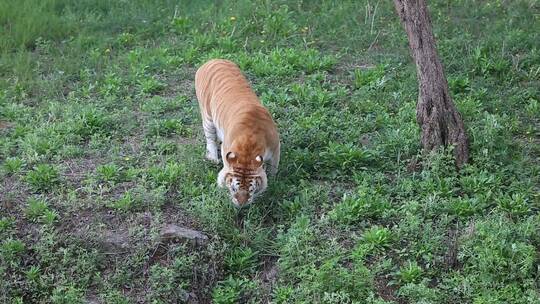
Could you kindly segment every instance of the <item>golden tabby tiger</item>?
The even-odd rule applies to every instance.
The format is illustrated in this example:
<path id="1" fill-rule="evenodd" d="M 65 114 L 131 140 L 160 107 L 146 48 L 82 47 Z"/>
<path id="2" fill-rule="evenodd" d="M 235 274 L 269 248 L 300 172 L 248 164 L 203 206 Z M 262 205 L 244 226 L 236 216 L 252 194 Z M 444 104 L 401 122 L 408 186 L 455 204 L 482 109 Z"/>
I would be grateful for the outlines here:
<path id="1" fill-rule="evenodd" d="M 223 159 L 223 167 L 218 176 L 218 186 L 228 188 L 234 204 L 238 207 L 251 203 L 255 197 L 267 188 L 267 177 L 263 164 L 267 164 L 270 168 L 270 174 L 275 175 L 277 171 L 280 157 L 280 143 L 277 129 L 268 110 L 261 103 L 237 65 L 230 61 L 219 59 L 213 59 L 201 66 L 197 71 L 195 77 L 195 88 L 200 107 L 207 149 L 206 158 L 219 164 L 217 141 L 221 142 L 221 155 Z"/>

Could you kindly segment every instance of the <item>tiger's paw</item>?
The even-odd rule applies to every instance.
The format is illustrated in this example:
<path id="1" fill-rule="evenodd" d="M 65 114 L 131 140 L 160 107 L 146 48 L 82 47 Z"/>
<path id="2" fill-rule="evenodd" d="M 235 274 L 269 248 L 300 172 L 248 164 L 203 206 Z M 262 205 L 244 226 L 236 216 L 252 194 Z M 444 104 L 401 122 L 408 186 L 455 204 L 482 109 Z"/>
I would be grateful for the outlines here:
<path id="1" fill-rule="evenodd" d="M 207 153 L 205 156 L 206 159 L 215 164 L 219 164 L 220 162 L 219 157 L 218 159 L 217 153 L 215 154 Z"/>

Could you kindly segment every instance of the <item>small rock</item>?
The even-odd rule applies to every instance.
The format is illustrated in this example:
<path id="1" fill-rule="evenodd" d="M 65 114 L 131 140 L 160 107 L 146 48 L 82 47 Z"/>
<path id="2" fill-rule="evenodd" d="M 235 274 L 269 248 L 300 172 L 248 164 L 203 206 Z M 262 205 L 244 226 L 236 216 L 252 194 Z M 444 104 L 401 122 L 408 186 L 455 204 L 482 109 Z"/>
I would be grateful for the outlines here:
<path id="1" fill-rule="evenodd" d="M 105 231 L 102 238 L 101 245 L 105 251 L 110 252 L 118 252 L 126 250 L 129 246 L 129 237 L 126 233 L 110 231 Z"/>
<path id="2" fill-rule="evenodd" d="M 371 139 L 369 135 L 367 134 L 365 134 L 360 137 L 360 143 L 361 143 L 363 147 L 370 147 L 371 145 Z"/>
<path id="3" fill-rule="evenodd" d="M 172 240 L 174 239 L 182 241 L 189 241 L 199 245 L 205 244 L 208 240 L 207 236 L 201 232 L 172 224 L 169 224 L 164 227 L 160 233 L 162 240 Z"/>
<path id="4" fill-rule="evenodd" d="M 186 301 L 185 302 L 189 304 L 199 304 L 199 301 L 195 293 L 194 292 L 190 292 L 187 297 Z"/>
<path id="5" fill-rule="evenodd" d="M 263 273 L 263 279 L 268 282 L 274 283 L 276 281 L 278 274 L 278 270 L 279 270 L 277 265 L 278 264 L 274 265 L 268 270 Z"/>
<path id="6" fill-rule="evenodd" d="M 99 304 L 101 303 L 96 295 L 92 294 L 91 294 L 87 296 L 86 301 L 87 304 Z"/>

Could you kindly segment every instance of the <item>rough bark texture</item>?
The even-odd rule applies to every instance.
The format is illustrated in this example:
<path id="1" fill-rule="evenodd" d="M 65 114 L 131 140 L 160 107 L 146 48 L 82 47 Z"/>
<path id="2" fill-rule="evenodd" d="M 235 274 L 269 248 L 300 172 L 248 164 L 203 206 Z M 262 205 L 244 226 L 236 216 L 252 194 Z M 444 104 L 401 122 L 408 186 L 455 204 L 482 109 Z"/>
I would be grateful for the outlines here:
<path id="1" fill-rule="evenodd" d="M 437 53 L 430 18 L 425 0 L 394 0 L 395 7 L 407 34 L 410 48 L 416 64 L 419 87 L 419 93 L 417 107 L 417 121 L 421 128 L 421 142 L 424 149 L 430 151 L 442 146 L 453 145 L 456 164 L 459 168 L 469 160 L 468 141 L 462 118 L 456 108 L 449 93 L 447 81 L 445 77 L 442 65 Z"/>

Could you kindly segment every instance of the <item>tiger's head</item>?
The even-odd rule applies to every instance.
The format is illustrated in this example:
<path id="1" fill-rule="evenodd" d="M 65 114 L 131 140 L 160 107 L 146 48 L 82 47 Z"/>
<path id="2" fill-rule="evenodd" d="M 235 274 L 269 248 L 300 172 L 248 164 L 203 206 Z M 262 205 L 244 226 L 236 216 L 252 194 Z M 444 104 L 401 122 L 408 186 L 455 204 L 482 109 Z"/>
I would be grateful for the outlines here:
<path id="1" fill-rule="evenodd" d="M 258 155 L 253 161 L 242 161 L 239 156 L 232 152 L 226 154 L 226 159 L 229 164 L 229 169 L 225 172 L 220 172 L 221 177 L 217 179 L 221 186 L 227 188 L 233 203 L 237 207 L 242 207 L 251 204 L 257 196 L 266 190 L 267 184 L 267 177 L 264 169 L 262 156 Z"/>

